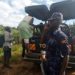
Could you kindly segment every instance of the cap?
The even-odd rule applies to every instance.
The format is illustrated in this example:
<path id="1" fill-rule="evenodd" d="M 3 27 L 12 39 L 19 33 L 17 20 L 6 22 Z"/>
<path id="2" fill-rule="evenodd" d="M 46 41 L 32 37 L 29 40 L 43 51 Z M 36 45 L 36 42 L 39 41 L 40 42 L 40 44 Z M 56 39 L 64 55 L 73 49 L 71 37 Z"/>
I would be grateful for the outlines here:
<path id="1" fill-rule="evenodd" d="M 51 17 L 52 18 L 47 19 L 50 20 L 55 20 L 55 19 L 59 20 L 63 20 L 63 14 L 59 12 L 54 12 Z"/>

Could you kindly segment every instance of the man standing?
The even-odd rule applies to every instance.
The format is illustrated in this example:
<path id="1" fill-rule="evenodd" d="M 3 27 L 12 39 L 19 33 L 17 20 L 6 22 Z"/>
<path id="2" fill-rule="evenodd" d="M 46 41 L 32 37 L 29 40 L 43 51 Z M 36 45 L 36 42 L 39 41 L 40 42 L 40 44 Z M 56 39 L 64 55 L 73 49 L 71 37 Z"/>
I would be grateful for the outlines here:
<path id="1" fill-rule="evenodd" d="M 47 39 L 47 43 L 46 54 L 46 59 L 44 58 L 42 58 L 46 60 L 44 63 L 44 67 L 45 73 L 47 75 L 64 75 L 64 72 L 67 66 L 68 61 L 69 49 L 68 44 L 67 37 L 62 31 L 58 29 L 60 24 L 61 24 L 63 19 L 63 15 L 61 14 L 62 13 L 57 12 L 53 13 L 53 14 L 49 20 L 48 18 L 48 26 L 49 26 L 47 30 L 47 37 L 46 35 Z"/>
<path id="2" fill-rule="evenodd" d="M 32 16 L 28 16 L 30 15 L 26 16 L 25 17 L 21 23 L 19 24 L 18 29 L 20 33 L 20 37 L 22 41 L 22 57 L 26 56 L 25 55 L 25 53 L 28 47 L 29 42 L 29 38 L 32 37 L 33 33 L 33 27 L 31 25 L 33 21 L 33 20 Z"/>
<path id="3" fill-rule="evenodd" d="M 4 38 L 5 41 L 3 45 L 4 57 L 4 67 L 11 68 L 10 65 L 11 52 L 11 48 L 13 39 L 12 37 L 11 28 L 9 27 L 5 27 Z"/>

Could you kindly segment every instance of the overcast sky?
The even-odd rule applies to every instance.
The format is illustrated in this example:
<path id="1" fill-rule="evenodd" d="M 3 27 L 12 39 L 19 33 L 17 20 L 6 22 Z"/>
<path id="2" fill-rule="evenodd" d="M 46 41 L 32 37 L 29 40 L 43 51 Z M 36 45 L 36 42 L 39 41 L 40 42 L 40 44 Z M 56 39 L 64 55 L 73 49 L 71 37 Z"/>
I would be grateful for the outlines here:
<path id="1" fill-rule="evenodd" d="M 25 6 L 36 5 L 40 4 L 44 4 L 48 6 L 49 6 L 53 3 L 56 2 L 61 1 L 63 0 L 0 0 L 0 24 L 1 24 L 5 26 L 17 27 L 18 25 L 22 20 L 25 16 L 26 14 L 24 8 Z M 35 21 L 36 23 L 36 20 Z"/>

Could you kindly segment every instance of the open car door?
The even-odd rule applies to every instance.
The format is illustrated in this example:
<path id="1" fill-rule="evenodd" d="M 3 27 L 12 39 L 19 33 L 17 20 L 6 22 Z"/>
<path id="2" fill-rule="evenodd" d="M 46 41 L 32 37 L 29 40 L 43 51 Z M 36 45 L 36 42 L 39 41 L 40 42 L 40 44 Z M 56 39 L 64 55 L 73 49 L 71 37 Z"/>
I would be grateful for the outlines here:
<path id="1" fill-rule="evenodd" d="M 61 12 L 64 16 L 64 20 L 75 19 L 75 0 L 66 0 L 61 2 L 55 3 L 53 3 L 50 7 L 50 15 L 52 15 L 52 13 L 57 12 Z"/>
<path id="2" fill-rule="evenodd" d="M 29 6 L 25 7 L 25 9 L 26 13 L 27 13 L 32 16 L 40 20 L 45 21 L 49 18 L 49 11 L 47 7 L 48 6 L 42 5 L 36 5 L 32 6 Z"/>

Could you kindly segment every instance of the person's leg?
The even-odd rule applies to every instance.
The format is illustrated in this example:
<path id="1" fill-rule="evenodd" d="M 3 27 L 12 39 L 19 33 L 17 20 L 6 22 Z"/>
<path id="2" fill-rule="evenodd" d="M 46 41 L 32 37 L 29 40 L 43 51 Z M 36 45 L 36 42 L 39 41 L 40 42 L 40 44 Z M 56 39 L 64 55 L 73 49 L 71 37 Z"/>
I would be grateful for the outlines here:
<path id="1" fill-rule="evenodd" d="M 3 60 L 3 66 L 6 67 L 6 65 L 7 61 L 6 63 L 7 57 L 7 50 L 5 49 L 7 49 L 6 45 L 3 49 L 4 53 Z"/>
<path id="2" fill-rule="evenodd" d="M 48 63 L 46 62 L 47 61 L 43 62 L 43 67 L 45 75 L 50 75 Z"/>
<path id="3" fill-rule="evenodd" d="M 7 63 L 7 67 L 11 68 L 10 67 L 10 65 L 11 53 L 11 48 L 8 48 L 8 52 Z"/>
<path id="4" fill-rule="evenodd" d="M 25 55 L 25 46 L 22 46 L 22 57 L 26 56 Z"/>
<path id="5" fill-rule="evenodd" d="M 3 65 L 5 68 L 7 64 L 6 60 L 5 51 L 4 53 L 4 57 L 3 61 Z"/>
<path id="6" fill-rule="evenodd" d="M 29 39 L 23 39 L 22 42 L 22 49 L 23 47 L 22 53 L 22 57 L 24 57 L 27 52 L 29 43 Z"/>
<path id="7" fill-rule="evenodd" d="M 25 52 L 26 53 L 27 53 L 29 45 L 29 39 L 24 39 L 25 45 L 25 49 L 26 47 Z"/>
<path id="8" fill-rule="evenodd" d="M 22 57 L 26 56 L 25 55 L 25 46 L 24 39 L 22 39 Z"/>
<path id="9" fill-rule="evenodd" d="M 7 47 L 7 50 L 5 58 L 5 67 L 8 68 L 13 68 L 10 66 L 10 62 L 11 54 L 11 48 Z"/>
<path id="10" fill-rule="evenodd" d="M 9 54 L 10 51 L 8 46 L 6 46 L 3 48 L 4 54 L 4 67 L 7 67 L 9 64 L 9 58 L 10 52 Z"/>

